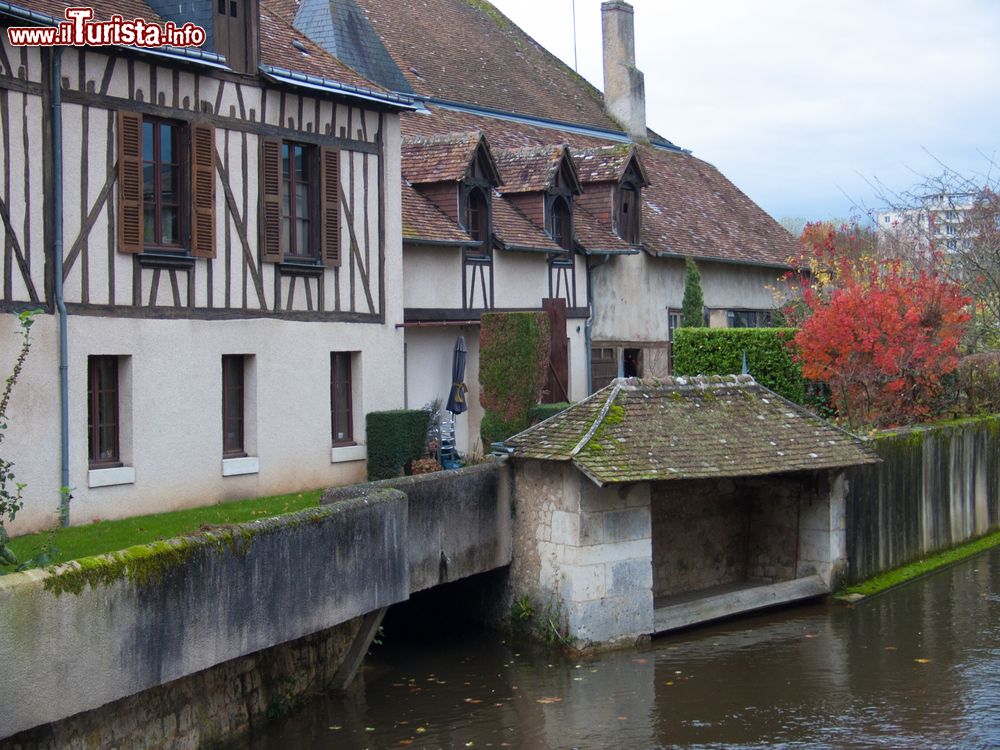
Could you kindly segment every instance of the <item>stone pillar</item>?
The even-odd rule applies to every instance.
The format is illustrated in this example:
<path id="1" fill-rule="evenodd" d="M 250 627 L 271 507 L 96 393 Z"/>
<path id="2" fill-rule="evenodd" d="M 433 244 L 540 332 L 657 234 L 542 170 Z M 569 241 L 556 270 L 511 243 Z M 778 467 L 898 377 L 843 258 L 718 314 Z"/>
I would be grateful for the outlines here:
<path id="1" fill-rule="evenodd" d="M 511 571 L 512 598 L 528 594 L 538 615 L 556 616 L 566 634 L 579 646 L 635 640 L 653 631 L 652 555 L 649 483 L 600 488 L 570 464 L 520 460 L 515 462 L 515 502 L 516 508 L 513 561 Z"/>
<path id="2" fill-rule="evenodd" d="M 634 140 L 647 140 L 644 85 L 644 76 L 635 66 L 634 37 L 634 11 L 631 5 L 621 0 L 611 0 L 602 3 L 603 60 L 605 105 L 610 115 L 616 119 Z"/>
<path id="3" fill-rule="evenodd" d="M 818 479 L 816 492 L 802 496 L 799 517 L 799 549 L 797 565 L 797 578 L 812 575 L 819 575 L 832 591 L 838 587 L 846 566 L 846 504 L 847 482 L 843 471 L 836 471 Z"/>

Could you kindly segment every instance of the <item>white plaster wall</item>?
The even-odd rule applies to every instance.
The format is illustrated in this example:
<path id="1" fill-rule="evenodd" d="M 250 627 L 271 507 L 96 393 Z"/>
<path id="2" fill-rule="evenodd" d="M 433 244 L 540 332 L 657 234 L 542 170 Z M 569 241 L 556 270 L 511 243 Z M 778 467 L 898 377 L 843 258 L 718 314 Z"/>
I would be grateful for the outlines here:
<path id="1" fill-rule="evenodd" d="M 540 308 L 542 299 L 549 297 L 548 284 L 548 266 L 545 254 L 508 251 L 495 251 L 494 256 L 494 286 L 495 292 L 494 305 L 499 308 L 518 308 L 523 307 Z"/>
<path id="2" fill-rule="evenodd" d="M 653 258 L 644 252 L 633 256 L 619 256 L 593 270 L 595 305 L 594 339 L 600 341 L 666 341 L 668 333 L 668 308 L 680 309 L 683 301 L 685 266 L 683 259 L 667 258 Z M 773 309 L 776 305 L 774 291 L 779 285 L 780 269 L 698 261 L 705 306 L 710 308 L 745 309 Z"/>
<path id="3" fill-rule="evenodd" d="M 407 243 L 403 252 L 404 306 L 408 308 L 441 308 L 458 309 L 462 308 L 462 275 L 463 271 L 462 250 L 458 247 L 445 247 L 415 246 Z M 475 316 L 470 312 L 470 319 Z"/>
<path id="4" fill-rule="evenodd" d="M 456 417 L 456 446 L 462 455 L 482 453 L 479 437 L 479 428 L 483 410 L 479 402 L 479 330 L 477 326 L 446 326 L 446 327 L 412 328 L 406 330 L 407 407 L 418 410 L 436 399 L 441 399 L 443 409 L 447 402 L 451 383 L 453 352 L 458 335 L 464 336 L 468 353 L 466 367 L 465 382 L 468 388 L 467 397 L 468 410 Z"/>
<path id="5" fill-rule="evenodd" d="M 71 524 L 87 523 L 96 518 L 117 518 L 209 504 L 224 500 L 283 493 L 363 480 L 366 473 L 364 460 L 331 463 L 330 404 L 330 351 L 356 351 L 354 431 L 356 442 L 364 442 L 364 414 L 403 406 L 402 333 L 396 326 L 254 320 L 219 321 L 114 319 L 71 315 L 69 323 L 69 376 Z M 27 482 L 25 507 L 12 528 L 18 534 L 55 524 L 59 502 L 59 436 L 58 339 L 55 319 L 48 315 L 36 325 L 36 343 L 12 402 L 10 427 L 2 447 L 4 456 L 15 462 L 18 481 Z M 121 415 L 131 433 L 131 459 L 135 477 L 133 484 L 88 488 L 87 421 L 87 356 L 98 354 L 128 356 L 129 388 L 132 395 L 132 413 Z M 222 354 L 252 354 L 256 392 L 247 394 L 248 435 L 256 434 L 257 474 L 222 477 L 221 362 Z M 3 330 L 0 366 L 7 370 L 15 354 L 16 337 Z"/>

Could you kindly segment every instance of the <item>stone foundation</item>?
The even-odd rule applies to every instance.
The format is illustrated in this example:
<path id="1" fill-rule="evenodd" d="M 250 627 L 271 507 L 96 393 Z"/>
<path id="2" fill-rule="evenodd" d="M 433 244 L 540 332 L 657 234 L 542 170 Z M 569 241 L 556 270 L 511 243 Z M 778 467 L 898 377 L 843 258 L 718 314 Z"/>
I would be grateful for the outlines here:
<path id="1" fill-rule="evenodd" d="M 332 685 L 342 662 L 359 630 L 362 618 L 356 618 L 333 628 L 243 657 L 57 722 L 33 729 L 0 741 L 0 750 L 123 750 L 130 748 L 165 750 L 192 750 L 212 744 L 237 739 L 259 724 L 287 712 L 306 697 L 326 689 Z M 57 693 L 48 698 L 57 703 L 61 699 Z"/>

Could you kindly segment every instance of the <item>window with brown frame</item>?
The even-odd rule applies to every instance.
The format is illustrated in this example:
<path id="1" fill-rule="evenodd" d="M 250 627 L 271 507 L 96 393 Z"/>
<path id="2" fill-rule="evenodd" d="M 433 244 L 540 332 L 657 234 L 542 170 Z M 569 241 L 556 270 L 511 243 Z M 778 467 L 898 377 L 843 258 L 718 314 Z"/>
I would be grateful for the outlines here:
<path id="1" fill-rule="evenodd" d="M 292 141 L 265 138 L 261 140 L 260 186 L 261 196 L 259 224 L 262 258 L 265 262 L 282 263 L 287 261 L 321 263 L 327 266 L 339 266 L 341 261 L 339 224 L 340 218 L 339 151 Z"/>
<path id="2" fill-rule="evenodd" d="M 119 401 L 118 356 L 88 356 L 88 389 L 87 393 L 88 415 L 88 455 L 90 468 L 103 468 L 120 466 L 119 421 Z"/>
<path id="3" fill-rule="evenodd" d="M 633 245 L 639 244 L 641 240 L 641 211 L 639 199 L 639 190 L 632 184 L 622 184 L 619 188 L 619 199 L 617 223 L 619 237 L 626 242 Z"/>
<path id="4" fill-rule="evenodd" d="M 171 250 L 181 250 L 183 232 L 182 221 L 183 187 L 182 124 L 156 118 L 144 117 L 142 125 L 143 203 L 143 241 L 145 247 L 158 247 Z"/>
<path id="5" fill-rule="evenodd" d="M 228 458 L 245 456 L 244 439 L 245 435 L 244 426 L 245 387 L 244 375 L 245 371 L 245 357 L 241 355 L 223 355 L 222 360 L 222 411 L 223 433 L 223 457 Z"/>
<path id="6" fill-rule="evenodd" d="M 304 144 L 285 141 L 282 145 L 282 240 L 287 258 L 311 259 L 315 257 L 313 233 L 314 218 L 313 201 L 315 190 L 311 174 L 312 170 L 311 165 L 314 160 L 314 148 Z"/>
<path id="7" fill-rule="evenodd" d="M 123 111 L 118 116 L 118 248 L 124 253 L 189 252 L 194 257 L 215 258 L 215 141 L 214 128 L 200 123 L 190 124 Z"/>
<path id="8" fill-rule="evenodd" d="M 331 352 L 331 427 L 332 441 L 334 445 L 352 443 L 353 439 L 352 371 L 352 354 L 348 352 Z"/>

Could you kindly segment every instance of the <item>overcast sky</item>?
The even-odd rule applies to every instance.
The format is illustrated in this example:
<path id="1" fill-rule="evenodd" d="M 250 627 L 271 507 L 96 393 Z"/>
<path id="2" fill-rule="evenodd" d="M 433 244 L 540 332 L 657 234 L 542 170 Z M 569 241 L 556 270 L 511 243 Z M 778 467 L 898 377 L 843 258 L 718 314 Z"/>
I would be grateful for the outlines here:
<path id="1" fill-rule="evenodd" d="M 717 167 L 773 216 L 821 219 L 849 216 L 855 203 L 876 207 L 878 202 L 867 182 L 880 181 L 895 191 L 913 187 L 921 175 L 941 172 L 935 159 L 965 173 L 985 172 L 990 158 L 1000 159 L 1000 0 L 635 0 L 637 66 L 645 73 L 648 126 Z M 491 0 L 503 12 L 549 50 L 573 66 L 572 0 Z M 600 0 L 575 0 L 579 72 L 602 89 Z"/>

